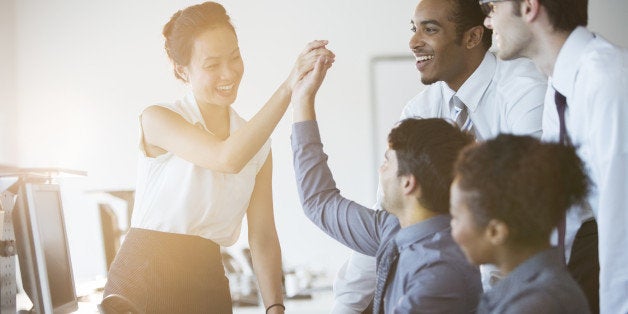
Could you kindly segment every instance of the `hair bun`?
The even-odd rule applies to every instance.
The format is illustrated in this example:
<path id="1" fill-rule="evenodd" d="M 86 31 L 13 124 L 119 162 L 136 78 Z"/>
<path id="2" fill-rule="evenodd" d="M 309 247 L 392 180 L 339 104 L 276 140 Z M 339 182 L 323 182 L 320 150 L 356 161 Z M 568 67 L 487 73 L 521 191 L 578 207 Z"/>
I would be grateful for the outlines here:
<path id="1" fill-rule="evenodd" d="M 225 27 L 231 30 L 235 33 L 235 30 L 225 9 L 221 4 L 210 1 L 188 7 L 173 14 L 169 21 L 165 24 L 162 31 L 165 41 L 164 45 L 167 55 L 174 65 L 180 65 L 184 66 L 188 64 L 191 57 L 191 52 L 194 40 L 200 33 L 208 29 L 220 27 Z M 174 73 L 177 78 L 186 81 L 175 70 Z"/>
<path id="2" fill-rule="evenodd" d="M 162 33 L 164 37 L 168 38 L 172 33 L 172 31 L 177 20 L 182 14 L 182 10 L 180 10 L 175 13 L 174 13 L 170 19 L 164 27 Z"/>

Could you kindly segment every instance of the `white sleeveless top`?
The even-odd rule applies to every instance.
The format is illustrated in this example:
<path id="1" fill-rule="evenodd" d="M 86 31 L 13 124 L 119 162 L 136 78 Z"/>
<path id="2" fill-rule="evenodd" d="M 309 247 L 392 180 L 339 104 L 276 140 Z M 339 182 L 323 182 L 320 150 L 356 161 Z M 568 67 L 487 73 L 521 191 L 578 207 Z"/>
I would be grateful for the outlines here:
<path id="1" fill-rule="evenodd" d="M 242 221 L 248 207 L 251 195 L 255 185 L 256 176 L 266 160 L 270 150 L 270 139 L 238 174 L 228 174 L 202 168 L 169 152 L 155 158 L 146 156 L 143 136 L 140 141 L 140 151 L 134 210 L 131 222 L 132 227 L 173 233 L 202 236 L 223 246 L 233 245 L 239 237 Z M 192 93 L 173 104 L 158 104 L 179 114 L 190 123 L 207 130 L 202 116 Z M 246 122 L 230 107 L 230 135 Z"/>

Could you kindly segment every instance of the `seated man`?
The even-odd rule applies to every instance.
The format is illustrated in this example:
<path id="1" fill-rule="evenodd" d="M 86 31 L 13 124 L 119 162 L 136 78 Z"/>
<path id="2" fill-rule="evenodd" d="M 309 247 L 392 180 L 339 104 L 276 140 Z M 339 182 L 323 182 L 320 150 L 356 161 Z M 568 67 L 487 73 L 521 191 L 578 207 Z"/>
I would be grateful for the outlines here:
<path id="1" fill-rule="evenodd" d="M 466 145 L 472 142 L 472 138 L 441 119 L 407 119 L 398 124 L 391 132 L 388 139 L 389 145 L 384 162 L 380 168 L 380 183 L 383 194 L 382 205 L 385 210 L 375 211 L 342 197 L 334 182 L 323 151 L 314 110 L 314 97 L 325 74 L 326 67 L 317 64 L 314 71 L 308 74 L 293 92 L 294 120 L 292 139 L 295 170 L 299 194 L 305 214 L 320 228 L 329 235 L 354 250 L 377 258 L 377 276 L 374 313 L 408 313 L 412 312 L 471 313 L 475 311 L 482 290 L 479 269 L 467 262 L 462 252 L 452 239 L 449 212 L 449 187 L 453 178 L 453 163 L 459 151 Z"/>
<path id="2" fill-rule="evenodd" d="M 463 150 L 455 167 L 455 179 L 451 189 L 452 236 L 461 247 L 470 262 L 478 265 L 489 263 L 496 265 L 505 277 L 483 296 L 478 307 L 478 313 L 589 313 L 589 308 L 584 294 L 564 265 L 560 257 L 561 251 L 550 246 L 550 234 L 570 206 L 585 201 L 589 185 L 582 162 L 577 156 L 573 147 L 559 144 L 543 144 L 531 137 L 508 135 L 500 135 L 495 139 Z"/>

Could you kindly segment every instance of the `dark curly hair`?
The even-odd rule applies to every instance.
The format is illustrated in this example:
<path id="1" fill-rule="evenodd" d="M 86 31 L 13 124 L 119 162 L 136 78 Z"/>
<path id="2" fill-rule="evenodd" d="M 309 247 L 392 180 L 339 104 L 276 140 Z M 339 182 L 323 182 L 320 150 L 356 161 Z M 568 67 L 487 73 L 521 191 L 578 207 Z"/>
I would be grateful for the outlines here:
<path id="1" fill-rule="evenodd" d="M 201 33 L 210 29 L 221 27 L 225 27 L 231 30 L 235 33 L 235 29 L 228 14 L 225 9 L 221 4 L 213 2 L 206 2 L 188 7 L 175 13 L 164 27 L 162 32 L 165 39 L 165 49 L 170 60 L 176 65 L 188 65 L 190 61 L 194 39 Z M 186 81 L 175 70 L 175 76 L 179 79 Z"/>
<path id="2" fill-rule="evenodd" d="M 473 142 L 473 137 L 465 133 L 442 119 L 414 119 L 410 118 L 402 121 L 392 129 L 388 137 L 389 148 L 395 151 L 398 162 L 398 175 L 412 174 L 419 183 L 422 191 L 422 197 L 418 199 L 422 206 L 429 210 L 440 213 L 447 213 L 449 208 L 449 196 L 450 186 L 453 180 L 453 167 L 456 157 L 463 147 Z"/>
<path id="3" fill-rule="evenodd" d="M 466 148 L 461 153 L 455 165 L 455 174 L 458 185 L 461 190 L 468 193 L 466 197 L 468 207 L 479 227 L 485 227 L 492 218 L 505 222 L 510 231 L 509 242 L 525 245 L 547 240 L 551 232 L 569 207 L 584 201 L 590 188 L 590 183 L 581 160 L 577 155 L 574 147 L 555 143 L 542 143 L 538 140 L 528 136 L 500 135 L 494 139 Z"/>

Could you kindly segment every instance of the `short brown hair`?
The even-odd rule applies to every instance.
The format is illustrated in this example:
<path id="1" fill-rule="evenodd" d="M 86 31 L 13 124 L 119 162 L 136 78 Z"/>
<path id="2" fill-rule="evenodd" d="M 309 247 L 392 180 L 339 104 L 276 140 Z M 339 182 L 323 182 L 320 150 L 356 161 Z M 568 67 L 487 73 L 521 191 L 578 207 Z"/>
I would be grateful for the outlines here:
<path id="1" fill-rule="evenodd" d="M 449 196 L 450 186 L 453 180 L 453 166 L 457 155 L 463 147 L 473 142 L 473 137 L 463 132 L 443 119 L 433 118 L 429 119 L 405 119 L 392 129 L 388 137 L 389 148 L 395 151 L 398 162 L 398 175 L 412 174 L 416 179 L 421 187 L 422 195 L 419 201 L 422 206 L 429 210 L 440 213 L 448 213 L 449 205 Z"/>

